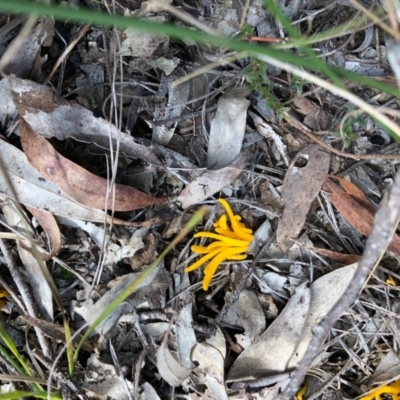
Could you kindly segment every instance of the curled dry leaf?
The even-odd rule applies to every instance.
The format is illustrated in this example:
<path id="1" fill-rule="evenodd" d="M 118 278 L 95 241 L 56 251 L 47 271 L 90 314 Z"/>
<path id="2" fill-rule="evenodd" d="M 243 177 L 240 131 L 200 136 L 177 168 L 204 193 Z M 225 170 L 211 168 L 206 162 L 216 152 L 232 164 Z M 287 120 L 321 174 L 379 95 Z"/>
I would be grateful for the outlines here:
<path id="1" fill-rule="evenodd" d="M 374 208 L 369 202 L 354 189 L 353 184 L 341 178 L 335 177 L 333 179 L 338 179 L 343 186 L 344 190 L 330 179 L 326 179 L 323 188 L 327 193 L 330 200 L 338 211 L 346 220 L 350 224 L 361 234 L 368 237 L 371 231 L 375 213 Z M 396 254 L 400 255 L 400 236 L 395 234 L 388 248 L 391 251 Z"/>
<path id="2" fill-rule="evenodd" d="M 30 163 L 40 172 L 42 176 L 55 183 L 67 194 L 80 203 L 98 209 L 104 209 L 106 205 L 108 209 L 114 208 L 115 211 L 128 211 L 159 203 L 165 202 L 167 198 L 154 198 L 134 188 L 117 184 L 115 186 L 115 200 L 113 203 L 112 193 L 109 189 L 107 180 L 93 174 L 62 156 L 53 148 L 49 142 L 34 131 L 24 118 L 20 117 L 19 120 L 21 141 L 23 149 Z M 108 198 L 106 202 L 106 194 L 109 193 Z"/>
<path id="3" fill-rule="evenodd" d="M 318 194 L 324 181 L 325 177 L 329 170 L 330 160 L 330 155 L 326 152 L 318 145 L 312 145 L 307 146 L 300 151 L 293 160 L 286 173 L 283 184 L 282 195 L 282 201 L 284 208 L 282 215 L 278 221 L 277 236 L 277 242 L 282 251 L 286 252 L 291 246 L 291 239 L 297 238 L 304 225 L 308 213 L 312 203 Z M 296 163 L 302 159 L 307 164 L 304 166 L 296 166 Z"/>
<path id="4" fill-rule="evenodd" d="M 169 350 L 167 345 L 164 340 L 161 345 L 157 353 L 157 365 L 158 371 L 162 377 L 166 382 L 172 386 L 178 386 L 187 378 L 188 378 L 192 370 L 185 367 L 180 364 L 174 357 Z"/>
<path id="5" fill-rule="evenodd" d="M 49 259 L 56 255 L 60 251 L 62 243 L 61 233 L 57 222 L 54 216 L 50 213 L 46 211 L 38 209 L 33 207 L 27 206 L 27 208 L 36 219 L 42 227 L 46 233 L 49 241 L 50 249 L 50 254 L 45 260 Z"/>

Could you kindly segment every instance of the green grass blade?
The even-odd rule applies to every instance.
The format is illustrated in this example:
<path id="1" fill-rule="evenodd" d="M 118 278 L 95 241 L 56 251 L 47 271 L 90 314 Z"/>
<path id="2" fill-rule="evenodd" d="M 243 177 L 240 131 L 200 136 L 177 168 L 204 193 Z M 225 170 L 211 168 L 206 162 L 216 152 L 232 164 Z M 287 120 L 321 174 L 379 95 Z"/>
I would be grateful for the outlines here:
<path id="1" fill-rule="evenodd" d="M 309 46 L 309 45 L 305 43 L 301 46 L 301 50 L 310 57 L 310 58 L 315 65 L 315 69 L 323 73 L 335 83 L 336 85 L 345 89 L 345 87 L 338 77 L 333 69 L 327 64 L 322 61 Z M 274 17 L 280 22 L 289 34 L 291 36 L 298 39 L 301 38 L 301 34 L 288 18 L 286 16 L 273 0 L 264 0 L 265 7 L 269 10 Z"/>
<path id="2" fill-rule="evenodd" d="M 143 20 L 139 20 L 118 15 L 110 15 L 104 12 L 100 12 L 86 9 L 80 9 L 76 10 L 63 6 L 51 5 L 40 3 L 23 2 L 12 0 L 0 0 L 0 11 L 29 14 L 34 13 L 45 16 L 53 16 L 58 20 L 83 23 L 106 26 L 114 26 L 121 29 L 129 28 L 144 31 L 150 31 L 165 34 L 178 39 L 183 38 L 192 39 L 198 42 L 212 45 L 225 47 L 250 54 L 261 54 L 273 57 L 279 60 L 314 71 L 316 70 L 313 60 L 279 50 L 279 46 L 291 45 L 290 43 L 266 47 L 261 45 L 227 37 L 221 36 L 215 36 L 186 28 L 175 26 L 171 24 L 159 24 L 154 22 Z M 392 87 L 373 80 L 338 68 L 329 67 L 338 75 L 382 91 L 395 96 L 399 96 L 399 90 Z M 305 38 L 295 39 L 295 46 L 313 43 L 312 38 Z M 317 41 L 324 40 L 322 36 L 315 35 L 319 37 Z"/>
<path id="3" fill-rule="evenodd" d="M 31 397 L 43 399 L 47 399 L 47 392 L 42 391 L 40 392 L 36 392 L 16 391 L 12 391 L 14 392 L 4 393 L 0 394 L 0 400 L 12 400 L 22 398 L 29 398 Z M 62 396 L 60 394 L 56 393 L 51 393 L 50 398 L 52 400 L 63 400 Z"/>
<path id="4" fill-rule="evenodd" d="M 14 356 L 18 361 L 21 366 L 27 375 L 32 376 L 33 376 L 33 374 L 31 370 L 18 350 L 14 344 L 12 340 L 5 329 L 2 323 L 0 321 L 0 336 L 1 338 Z M 43 388 L 38 384 L 34 384 L 36 390 L 43 390 Z M 3 350 L 5 350 L 4 347 Z"/>

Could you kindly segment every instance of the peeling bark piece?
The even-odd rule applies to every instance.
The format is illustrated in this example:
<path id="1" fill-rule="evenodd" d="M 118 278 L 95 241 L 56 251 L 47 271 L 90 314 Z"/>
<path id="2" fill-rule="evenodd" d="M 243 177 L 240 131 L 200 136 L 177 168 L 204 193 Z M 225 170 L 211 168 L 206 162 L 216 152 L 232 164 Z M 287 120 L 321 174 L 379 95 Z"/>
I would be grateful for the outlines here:
<path id="1" fill-rule="evenodd" d="M 1 100 L 0 105 L 0 118 L 7 114 L 11 118 L 17 115 L 17 111 L 35 131 L 40 132 L 43 137 L 48 138 L 55 137 L 60 140 L 71 138 L 87 143 L 94 143 L 99 146 L 110 150 L 115 149 L 117 144 L 116 139 L 120 139 L 120 151 L 129 157 L 138 158 L 150 164 L 162 167 L 163 163 L 159 159 L 153 148 L 135 142 L 131 136 L 121 132 L 111 123 L 101 118 L 95 118 L 92 112 L 77 104 L 55 96 L 53 91 L 50 87 L 27 80 L 18 79 L 14 76 L 8 76 L 0 81 Z"/>
<path id="2" fill-rule="evenodd" d="M 225 94 L 221 96 L 218 102 L 216 115 L 211 124 L 210 134 L 207 158 L 207 168 L 213 170 L 220 169 L 227 166 L 234 161 L 240 153 L 245 132 L 245 126 L 247 113 L 247 109 L 250 103 L 245 97 L 248 91 L 240 89 Z"/>
<path id="3" fill-rule="evenodd" d="M 286 252 L 291 246 L 290 240 L 297 238 L 304 224 L 311 205 L 318 194 L 329 170 L 330 160 L 330 155 L 326 152 L 318 145 L 311 144 L 307 146 L 299 152 L 293 160 L 286 173 L 283 184 L 282 195 L 282 202 L 284 209 L 281 217 L 279 218 L 277 232 L 277 242 L 282 251 Z M 307 163 L 304 167 L 296 166 L 296 163 L 301 160 Z"/>
<path id="4" fill-rule="evenodd" d="M 115 200 L 113 203 L 112 192 L 108 193 L 108 201 L 106 205 L 106 198 L 108 189 L 107 180 L 91 173 L 57 153 L 48 141 L 35 132 L 27 122 L 21 116 L 19 119 L 21 142 L 24 151 L 31 165 L 39 171 L 41 175 L 57 185 L 67 194 L 80 203 L 98 209 L 104 209 L 107 204 L 108 209 L 114 208 L 115 211 L 126 211 L 135 210 L 147 206 L 164 202 L 168 199 L 165 198 L 154 198 L 134 188 L 122 185 L 115 184 Z"/>

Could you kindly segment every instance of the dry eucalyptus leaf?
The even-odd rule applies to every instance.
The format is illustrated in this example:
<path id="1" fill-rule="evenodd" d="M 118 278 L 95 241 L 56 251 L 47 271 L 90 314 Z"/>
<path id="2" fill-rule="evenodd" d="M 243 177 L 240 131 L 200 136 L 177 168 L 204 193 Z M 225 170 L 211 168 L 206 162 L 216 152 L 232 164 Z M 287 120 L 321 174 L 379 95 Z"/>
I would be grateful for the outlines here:
<path id="1" fill-rule="evenodd" d="M 180 385 L 186 378 L 188 378 L 192 370 L 181 365 L 174 357 L 169 350 L 167 345 L 164 340 L 161 345 L 157 352 L 157 364 L 158 372 L 166 382 L 170 385 L 175 387 Z"/>
<path id="2" fill-rule="evenodd" d="M 239 299 L 232 304 L 228 309 L 222 320 L 222 324 L 228 324 L 228 326 L 236 326 L 244 328 L 244 333 L 235 335 L 240 346 L 245 349 L 249 347 L 262 333 L 265 329 L 266 325 L 265 315 L 257 296 L 254 291 L 244 290 L 239 294 Z M 229 303 L 229 299 L 231 294 L 227 291 L 225 298 L 225 303 Z"/>
<path id="3" fill-rule="evenodd" d="M 225 361 L 223 355 L 214 347 L 205 343 L 198 343 L 193 350 L 193 361 L 197 363 L 197 365 L 194 371 L 198 382 L 206 385 L 216 400 L 228 400 L 228 396 L 226 390 L 224 382 L 224 367 Z"/>
<path id="4" fill-rule="evenodd" d="M 240 89 L 236 89 L 221 96 L 218 102 L 216 115 L 211 124 L 207 158 L 207 168 L 211 170 L 217 170 L 228 166 L 237 158 L 241 151 L 245 130 L 247 111 L 250 101 L 244 97 L 248 94 L 247 90 Z"/>
<path id="5" fill-rule="evenodd" d="M 322 317 L 324 317 L 342 296 L 351 280 L 357 267 L 357 263 L 345 267 L 337 269 L 323 276 L 314 282 L 311 287 L 311 298 L 310 309 L 299 341 L 296 350 L 288 363 L 288 369 L 295 368 L 307 350 L 310 342 L 313 336 L 313 329 Z"/>
<path id="6" fill-rule="evenodd" d="M 329 170 L 330 162 L 330 154 L 318 145 L 313 144 L 307 146 L 300 151 L 293 160 L 286 173 L 283 184 L 282 195 L 283 212 L 278 222 L 277 235 L 277 242 L 282 251 L 286 252 L 292 246 L 291 239 L 297 238 L 304 225 L 308 213 L 312 203 L 318 194 Z M 307 165 L 301 166 L 305 163 Z"/>
<path id="7" fill-rule="evenodd" d="M 58 254 L 61 248 L 62 242 L 61 233 L 57 222 L 54 216 L 50 213 L 46 211 L 38 209 L 33 207 L 27 206 L 27 208 L 36 219 L 45 231 L 49 241 L 50 252 L 49 259 Z"/>
<path id="8" fill-rule="evenodd" d="M 231 183 L 241 175 L 243 169 L 246 165 L 252 154 L 251 149 L 245 149 L 232 163 L 232 164 L 224 168 L 214 171 L 207 171 L 191 182 L 181 193 L 176 200 L 181 202 L 182 208 L 186 209 L 191 206 L 205 200 L 219 191 Z"/>
<path id="9" fill-rule="evenodd" d="M 134 390 L 133 385 L 130 381 L 119 374 L 117 369 L 114 365 L 101 362 L 93 353 L 88 360 L 85 372 L 85 379 L 82 387 L 86 390 L 94 393 L 101 398 L 109 398 L 113 400 L 130 400 L 131 398 L 127 392 L 127 388 L 131 394 Z"/>
<path id="10" fill-rule="evenodd" d="M 279 316 L 258 339 L 249 347 L 241 353 L 229 372 L 227 382 L 250 381 L 281 373 L 287 371 L 287 364 L 295 350 L 309 310 L 310 302 L 310 291 L 308 283 L 304 283 L 297 288 L 295 293 L 288 302 L 286 306 Z"/>
<path id="11" fill-rule="evenodd" d="M 115 191 L 110 191 L 107 180 L 93 174 L 62 156 L 57 152 L 49 142 L 34 131 L 24 118 L 20 117 L 19 119 L 21 142 L 24 151 L 29 161 L 40 173 L 45 178 L 55 183 L 66 193 L 80 203 L 93 208 L 103 209 L 107 206 L 108 209 L 113 209 L 117 211 L 128 211 L 159 203 L 165 202 L 166 198 L 154 198 L 134 188 L 117 184 L 115 186 Z M 113 202 L 113 195 L 116 196 Z M 106 195 L 108 192 L 108 200 Z"/>
<path id="12" fill-rule="evenodd" d="M 375 212 L 375 208 L 353 188 L 354 185 L 339 177 L 340 184 L 344 187 L 344 190 L 330 179 L 326 179 L 323 186 L 331 202 L 348 223 L 363 235 L 368 237 L 371 231 Z M 388 250 L 398 255 L 400 254 L 400 237 L 398 234 L 394 234 Z"/>
<path id="13" fill-rule="evenodd" d="M 104 223 L 104 221 L 111 222 L 111 218 L 101 210 L 97 210 L 77 203 L 60 190 L 57 185 L 43 178 L 33 166 L 28 162 L 25 154 L 20 150 L 4 141 L 0 141 L 0 155 L 6 167 L 8 175 L 15 190 L 19 201 L 23 204 L 29 207 L 34 207 L 40 210 L 44 210 L 52 214 L 69 218 L 100 223 Z M 7 183 L 2 174 L 0 174 L 0 192 L 10 198 L 14 198 Z M 114 218 L 112 223 L 130 225 L 130 223 Z"/>

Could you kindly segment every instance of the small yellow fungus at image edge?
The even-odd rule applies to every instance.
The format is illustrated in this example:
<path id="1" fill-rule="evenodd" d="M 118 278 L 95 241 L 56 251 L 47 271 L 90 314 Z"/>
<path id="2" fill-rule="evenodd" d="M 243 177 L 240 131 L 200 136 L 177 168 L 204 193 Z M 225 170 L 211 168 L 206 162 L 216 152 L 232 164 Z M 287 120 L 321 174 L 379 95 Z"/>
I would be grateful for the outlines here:
<path id="1" fill-rule="evenodd" d="M 8 292 L 6 290 L 2 289 L 0 289 L 0 309 L 5 305 L 6 301 L 5 297 L 8 296 Z"/>
<path id="2" fill-rule="evenodd" d="M 254 237 L 253 231 L 245 226 L 241 221 L 241 216 L 234 214 L 228 202 L 222 198 L 217 200 L 224 208 L 226 213 L 221 216 L 218 221 L 214 223 L 215 233 L 203 231 L 194 234 L 194 238 L 202 237 L 216 240 L 207 246 L 200 246 L 194 245 L 190 247 L 194 253 L 203 255 L 200 259 L 186 268 L 184 272 L 190 272 L 199 268 L 208 261 L 208 263 L 204 270 L 203 289 L 208 290 L 211 281 L 221 263 L 228 260 L 233 260 L 240 261 L 246 259 L 248 249 Z"/>
<path id="3" fill-rule="evenodd" d="M 374 390 L 370 393 L 367 395 L 360 398 L 359 400 L 381 400 L 383 394 L 384 395 L 390 395 L 392 396 L 392 400 L 398 400 L 400 396 L 400 379 L 386 385 L 380 387 Z"/>

